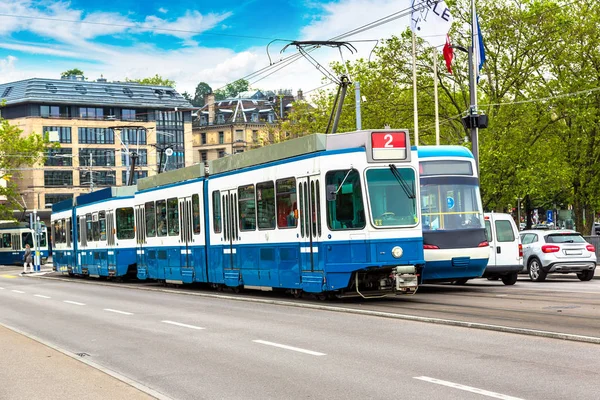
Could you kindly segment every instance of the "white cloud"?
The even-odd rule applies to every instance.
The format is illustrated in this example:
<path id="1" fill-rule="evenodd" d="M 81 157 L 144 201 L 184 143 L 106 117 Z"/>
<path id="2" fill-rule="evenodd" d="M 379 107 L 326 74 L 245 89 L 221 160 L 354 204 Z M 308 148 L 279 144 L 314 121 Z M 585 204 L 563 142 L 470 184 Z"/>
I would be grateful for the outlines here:
<path id="1" fill-rule="evenodd" d="M 158 9 L 158 12 L 165 14 L 168 13 L 168 10 L 162 7 Z"/>
<path id="2" fill-rule="evenodd" d="M 188 11 L 183 15 L 172 18 L 149 16 L 134 29 L 102 25 L 78 24 L 39 20 L 35 22 L 13 18 L 3 18 L 0 27 L 0 37 L 13 32 L 28 30 L 45 37 L 54 39 L 59 44 L 26 44 L 5 38 L 0 41 L 0 48 L 28 53 L 71 58 L 66 60 L 47 62 L 31 68 L 14 67 L 23 60 L 5 59 L 5 69 L 11 69 L 11 73 L 0 77 L 1 81 L 9 81 L 8 77 L 16 77 L 16 70 L 25 71 L 20 79 L 36 76 L 45 77 L 58 77 L 63 70 L 78 67 L 84 70 L 89 79 L 96 79 L 102 75 L 110 80 L 122 80 L 126 78 L 141 78 L 157 74 L 176 81 L 178 90 L 193 93 L 198 82 L 205 81 L 215 89 L 270 65 L 264 47 L 257 47 L 238 52 L 225 48 L 208 48 L 200 46 L 192 40 L 196 34 L 182 31 L 204 32 L 223 26 L 223 22 L 233 13 L 213 14 L 202 14 L 196 11 Z M 325 40 L 410 6 L 410 0 L 340 0 L 313 6 L 317 16 L 301 31 L 300 40 Z M 323 84 L 322 75 L 306 59 L 301 59 L 274 73 L 280 64 L 262 74 L 249 79 L 253 86 L 265 89 L 277 89 L 281 88 L 310 90 Z M 100 23 L 135 24 L 128 16 L 112 13 L 85 13 L 70 8 L 70 3 L 55 3 L 41 11 L 32 6 L 33 1 L 17 0 L 9 3 L 0 0 L 0 13 L 47 17 Z M 101 35 L 124 34 L 133 35 L 143 31 L 151 31 L 157 34 L 173 36 L 183 40 L 186 46 L 175 50 L 162 50 L 150 43 L 135 44 L 131 47 L 109 45 L 94 43 L 93 39 Z M 410 21 L 406 17 L 348 39 L 378 39 L 402 32 Z M 328 66 L 331 61 L 340 61 L 339 51 L 323 48 L 311 53 L 323 66 Z M 344 58 L 368 57 L 374 43 L 356 44 L 359 53 L 354 55 L 344 52 Z M 273 62 L 294 53 L 295 49 L 290 48 L 282 56 L 278 53 L 284 44 L 276 43 L 269 46 Z M 157 31 L 156 27 L 179 30 L 175 32 Z M 228 30 L 235 34 L 235 25 Z"/>

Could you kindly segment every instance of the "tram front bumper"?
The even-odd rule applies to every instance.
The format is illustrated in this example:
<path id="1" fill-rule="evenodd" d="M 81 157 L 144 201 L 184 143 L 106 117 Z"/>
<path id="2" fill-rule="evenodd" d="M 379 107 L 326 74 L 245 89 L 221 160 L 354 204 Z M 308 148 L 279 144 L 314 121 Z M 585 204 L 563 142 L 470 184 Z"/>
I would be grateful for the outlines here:
<path id="1" fill-rule="evenodd" d="M 416 292 L 418 285 L 418 276 L 417 271 L 415 266 L 409 266 L 397 266 L 394 271 L 395 288 L 397 292 L 412 293 Z"/>

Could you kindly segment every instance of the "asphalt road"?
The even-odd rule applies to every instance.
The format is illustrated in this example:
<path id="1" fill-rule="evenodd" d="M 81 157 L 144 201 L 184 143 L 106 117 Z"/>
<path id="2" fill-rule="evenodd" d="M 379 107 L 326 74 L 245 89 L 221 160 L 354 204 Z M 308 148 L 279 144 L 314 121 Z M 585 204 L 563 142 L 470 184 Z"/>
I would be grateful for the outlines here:
<path id="1" fill-rule="evenodd" d="M 596 399 L 598 390 L 600 349 L 598 345 L 415 322 L 299 308 L 131 289 L 120 287 L 16 277 L 7 278 L 10 273 L 0 273 L 0 322 L 41 338 L 68 351 L 76 353 L 170 397 L 180 399 L 374 398 L 473 399 L 485 397 L 535 399 Z M 462 301 L 485 297 L 468 295 Z M 434 296 L 454 297 L 442 291 Z"/>

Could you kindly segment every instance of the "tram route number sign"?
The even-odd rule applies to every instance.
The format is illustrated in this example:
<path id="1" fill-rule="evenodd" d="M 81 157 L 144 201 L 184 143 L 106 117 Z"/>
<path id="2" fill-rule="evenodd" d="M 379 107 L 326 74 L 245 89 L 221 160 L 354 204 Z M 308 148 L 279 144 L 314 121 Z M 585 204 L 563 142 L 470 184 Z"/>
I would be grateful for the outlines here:
<path id="1" fill-rule="evenodd" d="M 397 132 L 371 132 L 372 156 L 373 160 L 404 160 L 407 158 L 406 139 L 406 132 L 401 131 Z"/>

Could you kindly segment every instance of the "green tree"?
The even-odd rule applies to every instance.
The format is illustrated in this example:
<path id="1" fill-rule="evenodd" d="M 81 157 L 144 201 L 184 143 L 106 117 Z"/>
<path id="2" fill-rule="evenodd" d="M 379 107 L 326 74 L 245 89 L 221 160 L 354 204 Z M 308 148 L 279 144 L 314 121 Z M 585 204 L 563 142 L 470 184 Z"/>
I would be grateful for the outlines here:
<path id="1" fill-rule="evenodd" d="M 205 105 L 204 97 L 205 95 L 213 92 L 212 88 L 206 83 L 204 82 L 200 82 L 197 86 L 195 90 L 195 94 L 192 103 L 193 104 L 198 107 L 201 107 Z"/>
<path id="2" fill-rule="evenodd" d="M 215 100 L 222 100 L 228 98 L 232 98 L 238 96 L 239 93 L 249 90 L 249 82 L 243 79 L 240 79 L 236 81 L 228 84 L 222 89 L 215 90 Z"/>
<path id="3" fill-rule="evenodd" d="M 21 175 L 21 169 L 43 162 L 45 153 L 48 148 L 53 146 L 49 143 L 48 138 L 34 133 L 27 136 L 23 136 L 23 131 L 16 126 L 12 125 L 7 120 L 0 118 L 0 179 L 6 180 L 6 187 L 0 185 L 0 197 L 7 199 L 0 204 L 0 220 L 8 220 L 13 219 L 13 210 L 23 209 L 19 202 L 19 193 L 16 182 Z"/>
<path id="4" fill-rule="evenodd" d="M 160 86 L 175 87 L 176 85 L 175 81 L 164 78 L 156 74 L 155 76 L 151 77 L 136 79 L 132 79 L 126 78 L 126 82 L 135 82 L 139 83 L 143 85 L 156 86 Z"/>
<path id="5" fill-rule="evenodd" d="M 71 76 L 74 75 L 79 75 L 83 76 L 84 74 L 85 73 L 81 70 L 77 68 L 74 68 L 61 73 L 61 77 Z"/>

